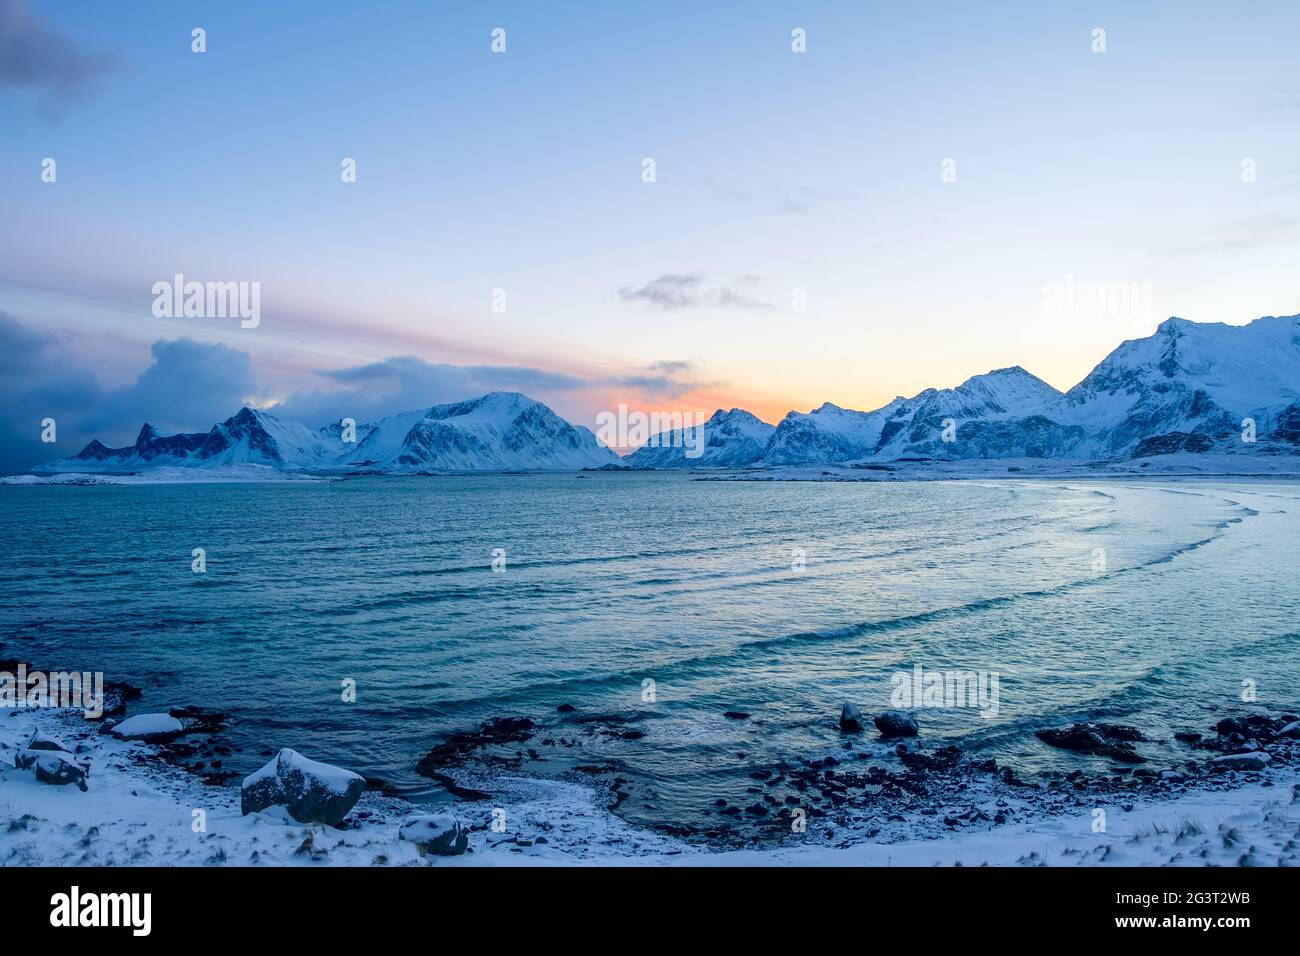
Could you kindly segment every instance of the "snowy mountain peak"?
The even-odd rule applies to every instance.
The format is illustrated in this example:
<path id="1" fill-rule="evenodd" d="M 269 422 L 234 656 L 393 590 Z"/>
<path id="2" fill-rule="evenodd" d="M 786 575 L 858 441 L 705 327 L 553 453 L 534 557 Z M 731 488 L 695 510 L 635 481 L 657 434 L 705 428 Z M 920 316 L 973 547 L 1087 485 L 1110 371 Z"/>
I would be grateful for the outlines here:
<path id="1" fill-rule="evenodd" d="M 1300 316 L 1268 316 L 1240 326 L 1168 318 L 1148 337 L 1124 341 L 1065 395 L 1017 364 L 973 376 L 955 387 L 924 390 L 866 413 L 827 402 L 807 413 L 790 411 L 775 428 L 741 408 L 717 409 L 701 429 L 662 434 L 626 459 L 633 467 L 672 468 L 841 463 L 867 460 L 1048 457 L 1091 459 L 1203 452 L 1300 454 Z M 484 471 L 597 468 L 623 462 L 587 429 L 570 425 L 545 405 L 518 392 L 498 392 L 394 415 L 356 430 L 357 443 L 345 443 L 338 423 L 316 430 L 247 406 L 208 431 L 166 436 L 146 423 L 132 446 L 113 449 L 94 439 L 74 458 L 48 464 L 38 471 L 126 471 L 154 466 L 209 467 L 249 464 L 285 471 L 361 469 L 373 472 Z M 1249 420 L 1259 441 L 1241 440 Z"/>
<path id="2" fill-rule="evenodd" d="M 656 469 L 677 468 L 737 467 L 749 464 L 759 457 L 775 429 L 744 409 L 734 408 L 727 410 L 718 408 L 698 431 L 693 428 L 667 431 L 654 436 L 643 446 L 624 459 L 631 467 Z"/>
<path id="3" fill-rule="evenodd" d="M 504 470 L 572 470 L 620 463 L 618 456 L 599 445 L 590 430 L 572 426 L 542 404 L 516 392 L 496 392 L 473 399 L 400 414 L 357 429 L 358 444 L 343 443 L 341 429 L 336 423 L 319 430 L 246 406 L 208 431 L 165 436 L 149 425 L 142 427 L 135 445 L 112 450 L 95 439 L 74 458 L 53 462 L 39 471 L 128 471 L 160 466 L 199 468 L 252 465 L 283 471 L 311 471 L 361 467 L 374 472 Z"/>

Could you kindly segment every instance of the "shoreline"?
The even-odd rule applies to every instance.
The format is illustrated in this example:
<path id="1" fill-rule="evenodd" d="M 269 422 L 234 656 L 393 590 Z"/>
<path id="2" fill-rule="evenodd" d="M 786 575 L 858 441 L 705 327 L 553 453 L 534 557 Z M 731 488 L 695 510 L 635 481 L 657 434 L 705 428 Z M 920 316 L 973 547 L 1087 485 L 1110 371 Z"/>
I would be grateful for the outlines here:
<path id="1" fill-rule="evenodd" d="M 209 470 L 180 467 L 162 467 L 154 470 L 121 473 L 99 472 L 32 472 L 0 477 L 0 485 L 27 486 L 165 485 L 217 483 L 230 484 L 295 482 L 324 483 L 361 478 L 441 478 L 639 475 L 678 475 L 696 481 L 800 481 L 853 483 L 860 482 L 1045 479 L 1050 480 L 1107 479 L 1259 481 L 1300 481 L 1300 457 L 1225 455 L 1180 453 L 1140 459 L 1095 460 L 1038 458 L 1016 459 L 972 459 L 779 465 L 711 468 L 618 468 L 521 471 L 477 471 L 366 473 L 339 471 L 285 471 L 258 465 L 232 466 Z"/>
<path id="2" fill-rule="evenodd" d="M 769 845 L 717 846 L 638 828 L 614 814 L 596 785 L 499 773 L 454 772 L 459 784 L 492 783 L 492 799 L 429 807 L 367 788 L 340 828 L 296 822 L 280 807 L 245 816 L 240 813 L 240 788 L 215 784 L 165 757 L 160 745 L 116 740 L 76 711 L 20 708 L 0 711 L 0 810 L 11 822 L 0 836 L 0 865 L 608 865 L 612 866 L 845 865 L 1300 865 L 1300 743 L 1288 740 L 1279 760 L 1259 772 L 1223 771 L 1177 792 L 1146 792 L 1128 785 L 1082 800 L 1065 790 L 1065 799 L 1052 803 L 1045 788 L 1022 782 L 1020 813 L 1001 825 L 986 817 L 946 824 L 937 814 L 927 829 L 908 824 L 885 833 L 836 824 L 830 834 L 818 827 Z M 35 730 L 62 740 L 90 767 L 87 791 L 37 782 L 31 771 L 14 769 L 14 756 Z M 452 813 L 468 835 L 469 851 L 459 856 L 426 856 L 398 833 L 404 821 L 432 810 Z M 504 832 L 492 830 L 493 810 L 508 807 Z M 1006 801 L 991 775 L 987 799 Z M 1096 806 L 1104 808 L 1105 831 L 1096 831 Z"/>

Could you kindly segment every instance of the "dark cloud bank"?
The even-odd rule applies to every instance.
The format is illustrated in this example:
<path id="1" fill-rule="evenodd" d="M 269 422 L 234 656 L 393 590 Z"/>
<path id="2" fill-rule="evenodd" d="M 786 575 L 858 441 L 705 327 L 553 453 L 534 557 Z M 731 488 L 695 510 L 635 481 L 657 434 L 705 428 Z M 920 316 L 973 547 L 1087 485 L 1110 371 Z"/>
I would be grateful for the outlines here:
<path id="1" fill-rule="evenodd" d="M 27 327 L 5 311 L 0 313 L 0 474 L 15 474 L 44 462 L 76 454 L 94 437 L 113 447 L 132 443 L 145 422 L 165 433 L 204 430 L 235 413 L 243 403 L 268 392 L 257 378 L 249 355 L 229 346 L 186 339 L 159 340 L 151 346 L 151 361 L 132 384 L 105 389 L 90 371 L 73 365 L 59 337 Z M 549 404 L 571 398 L 592 405 L 606 387 L 633 388 L 654 397 L 672 397 L 703 385 L 689 361 L 661 361 L 623 375 L 591 379 L 524 366 L 466 366 L 428 362 L 415 356 L 401 356 L 359 366 L 316 372 L 322 385 L 294 392 L 271 409 L 274 414 L 316 427 L 348 416 L 363 422 L 440 403 L 459 401 L 495 390 L 519 391 Z M 41 443 L 42 420 L 56 420 L 58 443 Z"/>

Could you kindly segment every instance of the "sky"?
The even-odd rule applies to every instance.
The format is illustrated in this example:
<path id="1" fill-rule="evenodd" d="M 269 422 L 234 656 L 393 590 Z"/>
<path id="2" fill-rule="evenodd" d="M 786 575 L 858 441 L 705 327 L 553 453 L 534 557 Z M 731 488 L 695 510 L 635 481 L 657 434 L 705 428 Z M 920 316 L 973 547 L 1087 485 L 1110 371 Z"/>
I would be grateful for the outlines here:
<path id="1" fill-rule="evenodd" d="M 360 420 L 498 389 L 522 390 L 580 425 L 619 405 L 672 412 L 744 407 L 769 421 L 825 403 L 863 409 L 1015 364 L 1066 390 L 1123 340 L 1149 335 L 1165 316 L 1243 324 L 1259 316 L 1300 313 L 1300 71 L 1295 57 L 1300 5 L 1279 0 L 1234 8 L 1215 3 L 588 3 L 103 2 L 0 0 L 0 469 L 74 454 L 91 437 L 127 445 L 146 419 L 163 430 L 204 430 L 248 402 L 319 425 L 348 414 Z M 155 317 L 153 285 L 180 273 L 188 280 L 259 283 L 260 316 L 255 328 L 226 317 Z M 59 422 L 57 450 L 38 441 L 46 416 Z M 206 52 L 192 50 L 194 28 L 205 30 Z"/>

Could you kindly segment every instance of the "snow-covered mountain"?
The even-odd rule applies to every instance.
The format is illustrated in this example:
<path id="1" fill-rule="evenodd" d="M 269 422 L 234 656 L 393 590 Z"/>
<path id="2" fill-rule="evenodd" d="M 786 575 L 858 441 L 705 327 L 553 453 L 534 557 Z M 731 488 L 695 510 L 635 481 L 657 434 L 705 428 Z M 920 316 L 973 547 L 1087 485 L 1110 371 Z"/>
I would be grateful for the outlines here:
<path id="1" fill-rule="evenodd" d="M 1254 418 L 1260 446 L 1271 448 L 1274 437 L 1286 442 L 1286 424 L 1300 400 L 1300 316 L 1260 318 L 1244 326 L 1192 322 L 1178 318 L 1166 319 L 1151 337 L 1124 342 L 1066 395 L 1054 412 L 1056 419 L 1082 427 L 1090 435 L 1083 454 L 1099 457 L 1139 455 L 1179 450 L 1204 451 L 1216 446 L 1228 451 L 1243 451 L 1240 436 L 1245 418 Z"/>
<path id="2" fill-rule="evenodd" d="M 803 465 L 920 459 L 994 459 L 1003 458 L 1124 459 L 1176 453 L 1300 455 L 1300 316 L 1260 318 L 1242 327 L 1168 319 L 1149 337 L 1124 342 L 1065 395 L 1018 366 L 974 376 L 954 388 L 928 389 L 866 413 L 827 403 L 808 413 L 791 412 L 774 428 L 741 409 L 717 410 L 704 426 L 704 453 L 695 459 L 685 454 L 695 441 L 669 432 L 624 459 L 600 444 L 590 430 L 569 424 L 544 405 L 517 393 L 496 392 L 471 400 L 407 412 L 356 428 L 356 444 L 344 443 L 340 424 L 315 430 L 248 407 L 206 432 L 165 436 L 145 424 L 134 445 L 115 449 L 93 440 L 79 455 L 37 468 L 45 472 L 139 471 L 154 467 L 254 466 L 290 472 L 340 470 L 388 473 L 447 471 L 568 470 L 626 464 L 640 468 L 686 468 Z M 1253 422 L 1255 442 L 1242 440 Z"/>
<path id="3" fill-rule="evenodd" d="M 353 470 L 380 473 L 414 473 L 432 471 L 569 470 L 620 463 L 619 456 L 600 445 L 590 430 L 570 425 L 544 405 L 517 393 L 496 392 L 468 401 L 425 408 L 356 427 L 356 442 L 345 442 L 341 423 L 316 430 L 248 407 L 205 432 L 164 436 L 146 423 L 133 446 L 110 449 L 95 439 L 75 457 L 52 462 L 36 470 L 44 472 L 128 472 L 164 467 L 211 468 L 251 464 L 287 472 Z"/>
<path id="4" fill-rule="evenodd" d="M 1071 432 L 1041 418 L 1062 398 L 1061 393 L 1020 367 L 1013 367 L 975 376 L 953 388 L 925 390 L 910 398 L 899 397 L 871 413 L 848 410 L 828 403 L 808 414 L 791 413 L 781 422 L 760 459 L 764 465 L 820 463 L 906 457 L 1014 457 L 1046 453 L 1067 442 Z"/>
<path id="5" fill-rule="evenodd" d="M 375 423 L 346 459 L 348 463 L 362 469 L 386 472 L 545 470 L 575 470 L 621 463 L 619 455 L 599 444 L 591 430 L 569 424 L 545 405 L 518 393 L 494 392 L 479 398 L 396 415 Z"/>
<path id="6" fill-rule="evenodd" d="M 883 461 L 904 458 L 964 459 L 975 458 L 1128 458 L 1180 452 L 1220 452 L 1228 454 L 1300 454 L 1300 316 L 1260 318 L 1244 326 L 1201 324 L 1171 317 L 1152 336 L 1122 343 L 1080 383 L 1064 395 L 1018 366 L 976 376 L 952 389 L 930 389 L 870 412 L 852 411 L 828 404 L 808 414 L 790 413 L 780 424 L 756 464 L 771 465 Z M 1256 442 L 1242 440 L 1246 418 L 1255 421 Z"/>
<path id="7" fill-rule="evenodd" d="M 143 425 L 134 445 L 110 449 L 97 440 L 92 441 L 77 456 L 43 465 L 38 471 L 132 471 L 156 467 L 216 467 L 249 463 L 284 470 L 304 470 L 327 467 L 338 457 L 342 445 L 329 442 L 324 434 L 295 422 L 281 420 L 266 412 L 244 407 L 235 415 L 213 426 L 209 431 L 164 436 L 150 424 Z"/>
<path id="8" fill-rule="evenodd" d="M 734 408 L 729 410 L 717 409 L 702 426 L 702 435 L 697 437 L 692 428 L 660 433 L 624 459 L 625 463 L 635 468 L 663 469 L 676 468 L 738 467 L 750 464 L 762 454 L 775 428 L 744 409 Z M 702 440 L 702 452 L 696 457 L 688 457 Z"/>

